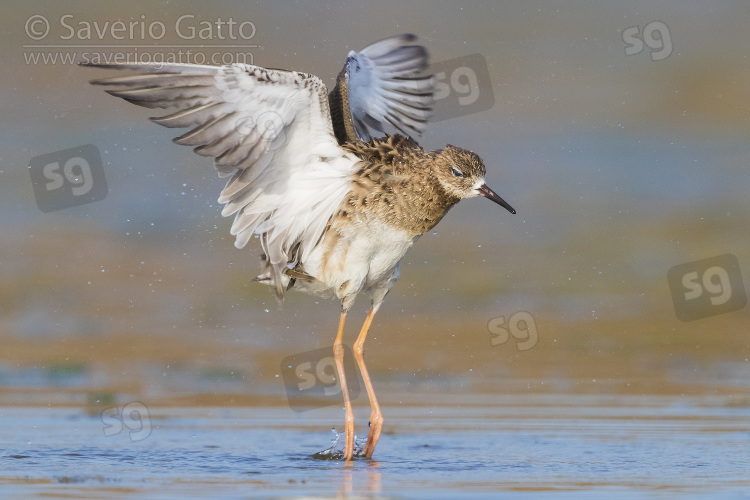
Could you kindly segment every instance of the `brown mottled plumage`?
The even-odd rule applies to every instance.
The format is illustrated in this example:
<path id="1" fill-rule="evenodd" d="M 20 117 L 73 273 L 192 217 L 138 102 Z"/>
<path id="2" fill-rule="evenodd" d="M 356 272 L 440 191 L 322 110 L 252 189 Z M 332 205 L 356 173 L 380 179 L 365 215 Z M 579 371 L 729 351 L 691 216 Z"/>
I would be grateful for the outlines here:
<path id="1" fill-rule="evenodd" d="M 389 225 L 406 230 L 415 236 L 423 234 L 436 225 L 448 211 L 460 198 L 443 187 L 439 181 L 440 175 L 434 171 L 444 167 L 443 157 L 455 152 L 450 148 L 446 151 L 427 153 L 412 139 L 394 134 L 385 140 L 374 139 L 367 143 L 348 143 L 343 147 L 367 162 L 356 174 L 353 191 L 347 196 L 345 206 L 336 216 L 347 215 L 357 217 L 376 217 Z"/>

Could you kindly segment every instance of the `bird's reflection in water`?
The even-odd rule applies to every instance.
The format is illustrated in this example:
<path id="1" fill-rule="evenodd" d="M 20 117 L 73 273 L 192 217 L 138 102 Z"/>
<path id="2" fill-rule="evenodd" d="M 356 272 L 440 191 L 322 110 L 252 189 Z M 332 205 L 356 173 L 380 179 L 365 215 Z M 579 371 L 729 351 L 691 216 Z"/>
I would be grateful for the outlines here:
<path id="1" fill-rule="evenodd" d="M 356 465 L 362 463 L 358 460 L 348 460 L 340 470 L 339 485 L 340 483 L 338 497 L 347 498 L 357 493 L 382 493 L 382 481 L 380 469 L 381 463 L 376 461 L 369 460 L 363 465 L 366 467 L 360 467 Z M 361 480 L 365 480 L 366 475 L 366 485 L 361 484 Z M 358 480 L 355 486 L 355 474 Z"/>

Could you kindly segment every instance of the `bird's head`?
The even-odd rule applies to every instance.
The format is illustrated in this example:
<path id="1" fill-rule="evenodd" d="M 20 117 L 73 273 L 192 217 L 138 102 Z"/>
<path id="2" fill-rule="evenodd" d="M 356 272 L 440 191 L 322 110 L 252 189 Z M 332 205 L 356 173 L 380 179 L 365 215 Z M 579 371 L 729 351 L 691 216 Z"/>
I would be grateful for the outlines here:
<path id="1" fill-rule="evenodd" d="M 486 185 L 485 180 L 486 169 L 480 157 L 473 152 L 450 145 L 448 145 L 436 155 L 432 173 L 447 193 L 460 199 L 478 196 L 483 196 L 497 203 L 512 213 L 517 213 L 514 209 L 498 195 Z"/>

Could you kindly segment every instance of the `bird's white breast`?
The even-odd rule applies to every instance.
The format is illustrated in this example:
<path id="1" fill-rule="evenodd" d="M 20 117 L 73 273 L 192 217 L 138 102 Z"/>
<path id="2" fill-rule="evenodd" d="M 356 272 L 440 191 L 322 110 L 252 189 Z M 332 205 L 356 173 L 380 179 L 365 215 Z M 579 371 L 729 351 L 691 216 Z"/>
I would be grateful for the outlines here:
<path id="1" fill-rule="evenodd" d="M 387 225 L 376 219 L 371 219 L 340 228 L 340 235 L 332 248 L 324 239 L 302 263 L 306 271 L 328 287 L 340 298 L 354 294 L 379 285 L 391 279 L 395 268 L 417 238 L 413 233 Z"/>

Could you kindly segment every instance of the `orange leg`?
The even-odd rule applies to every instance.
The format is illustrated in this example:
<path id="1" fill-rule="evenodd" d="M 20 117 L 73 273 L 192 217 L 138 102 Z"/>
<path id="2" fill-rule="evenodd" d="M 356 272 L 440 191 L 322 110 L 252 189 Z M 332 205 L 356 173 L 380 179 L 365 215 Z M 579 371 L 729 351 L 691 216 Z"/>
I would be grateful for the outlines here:
<path id="1" fill-rule="evenodd" d="M 344 371 L 344 366 L 343 362 L 344 356 L 344 351 L 342 343 L 342 339 L 346 315 L 345 311 L 341 313 L 338 331 L 334 344 L 334 357 L 339 375 L 341 388 L 345 405 L 345 440 L 344 457 L 346 461 L 352 460 L 354 441 L 354 416 L 349 396 L 347 384 Z"/>
<path id="2" fill-rule="evenodd" d="M 370 427 L 366 444 L 363 450 L 364 455 L 368 458 L 371 458 L 380 436 L 384 420 L 365 364 L 363 356 L 365 340 L 375 314 L 376 309 L 371 306 L 359 335 L 354 345 L 354 355 L 364 381 L 371 407 L 370 423 Z"/>

